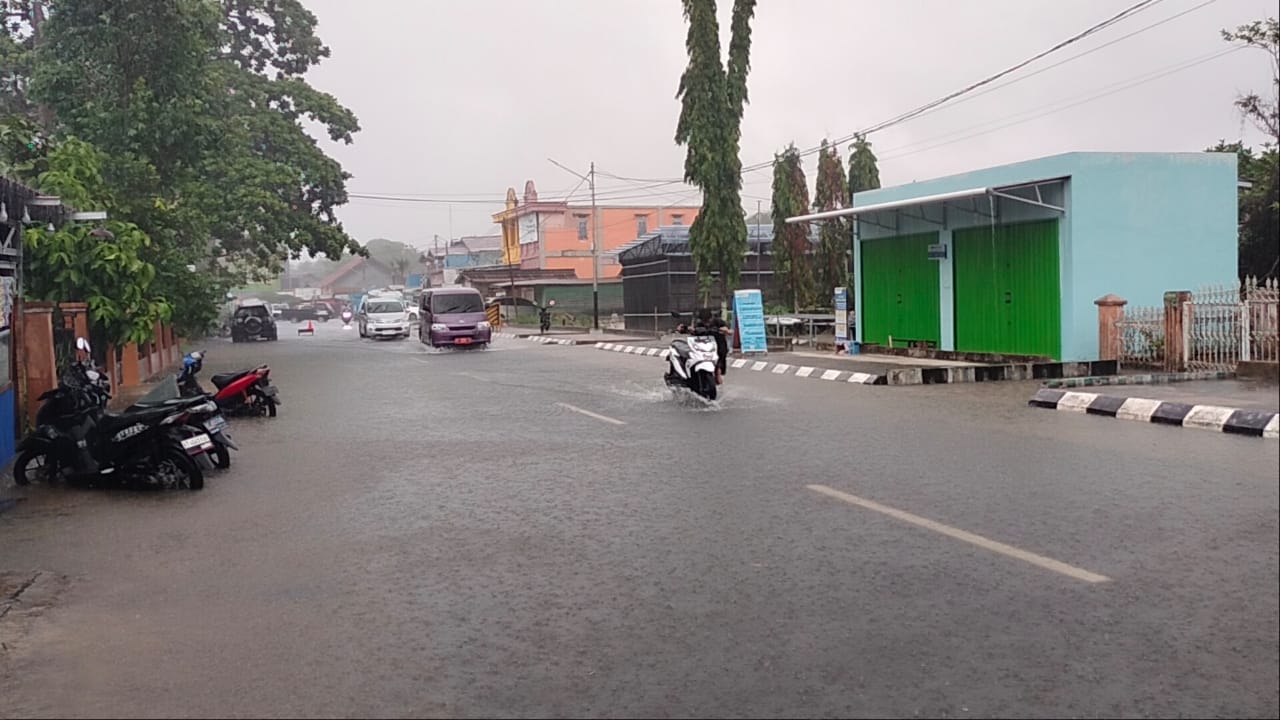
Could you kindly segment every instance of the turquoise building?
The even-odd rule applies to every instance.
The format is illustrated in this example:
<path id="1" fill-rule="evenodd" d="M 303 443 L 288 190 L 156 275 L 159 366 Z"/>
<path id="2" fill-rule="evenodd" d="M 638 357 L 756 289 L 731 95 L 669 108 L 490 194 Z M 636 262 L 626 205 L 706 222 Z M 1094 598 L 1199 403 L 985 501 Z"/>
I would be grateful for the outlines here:
<path id="1" fill-rule="evenodd" d="M 1159 305 L 1165 292 L 1235 281 L 1237 270 L 1237 157 L 1229 153 L 1119 153 L 1075 152 L 856 194 L 852 208 L 792 218 L 788 222 L 854 216 L 853 289 L 855 339 L 865 344 L 934 347 L 942 350 L 1038 356 L 1067 361 L 1098 359 L 1096 299 L 1113 292 L 1135 305 Z"/>

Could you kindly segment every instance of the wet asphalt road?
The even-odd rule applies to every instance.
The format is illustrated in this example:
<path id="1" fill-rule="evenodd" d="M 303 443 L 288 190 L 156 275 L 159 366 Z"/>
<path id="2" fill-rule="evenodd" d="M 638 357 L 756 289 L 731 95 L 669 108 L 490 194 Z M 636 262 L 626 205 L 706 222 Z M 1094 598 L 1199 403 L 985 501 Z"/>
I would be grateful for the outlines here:
<path id="1" fill-rule="evenodd" d="M 37 488 L 0 519 L 0 571 L 41 570 L 61 578 L 44 610 L 0 619 L 0 716 L 1023 716 L 1276 716 L 1278 700 L 1278 465 L 1275 442 L 1028 409 L 1029 385 L 872 387 L 735 372 L 718 408 L 677 401 L 660 388 L 661 360 L 507 339 L 486 352 L 428 353 L 416 341 L 368 343 L 332 324 L 303 339 L 284 326 L 280 343 L 242 346 L 211 340 L 205 374 L 267 360 L 286 403 L 277 419 L 232 421 L 243 452 L 201 492 L 149 495 Z M 808 489 L 818 484 L 875 504 L 873 509 Z M 1071 566 L 1055 571 L 1016 553 L 1033 553 Z M 965 541 L 948 529 L 973 533 L 1005 549 Z M 1089 583 L 1070 570 L 1108 578 Z"/>

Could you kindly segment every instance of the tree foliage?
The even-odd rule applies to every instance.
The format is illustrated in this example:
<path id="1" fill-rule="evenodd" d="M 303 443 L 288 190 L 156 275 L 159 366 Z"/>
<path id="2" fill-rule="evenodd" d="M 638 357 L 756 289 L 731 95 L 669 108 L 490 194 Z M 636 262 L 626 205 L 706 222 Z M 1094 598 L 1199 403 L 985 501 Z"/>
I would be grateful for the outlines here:
<path id="1" fill-rule="evenodd" d="M 1243 116 L 1269 137 L 1259 152 L 1245 146 L 1242 142 L 1228 143 L 1222 140 L 1208 151 L 1215 152 L 1233 152 L 1237 154 L 1239 178 L 1250 186 L 1239 190 L 1239 269 L 1241 276 L 1274 277 L 1280 272 L 1280 24 L 1275 17 L 1250 23 L 1222 32 L 1224 40 L 1264 50 L 1269 56 L 1272 75 L 1272 95 L 1267 98 L 1254 91 L 1240 96 L 1235 103 Z"/>
<path id="2" fill-rule="evenodd" d="M 775 157 L 773 165 L 772 198 L 773 240 L 771 253 L 773 273 L 783 298 L 794 309 L 810 306 L 814 300 L 814 283 L 808 223 L 785 223 L 786 218 L 806 214 L 810 205 L 807 184 L 799 151 L 792 144 Z"/>
<path id="3" fill-rule="evenodd" d="M 172 311 L 169 302 L 155 291 L 156 267 L 146 259 L 152 248 L 151 238 L 135 224 L 111 219 L 100 228 L 74 221 L 52 229 L 34 227 L 24 233 L 25 292 L 35 300 L 86 302 L 96 335 L 109 342 L 143 342 L 151 339 L 156 321 L 168 320 Z M 73 207 L 109 207 L 112 203 L 103 183 L 103 154 L 77 138 L 69 138 L 48 155 L 48 169 L 37 177 L 40 188 L 56 194 Z"/>
<path id="4" fill-rule="evenodd" d="M 756 0 L 733 0 L 727 64 L 721 60 L 720 36 L 715 0 L 682 0 L 688 27 L 686 46 L 689 62 L 681 77 L 677 94 L 682 104 L 675 135 L 676 143 L 686 147 L 684 179 L 702 190 L 703 204 L 699 214 L 690 227 L 690 247 L 700 278 L 717 275 L 722 299 L 727 296 L 739 281 L 742 260 L 748 248 L 747 231 L 741 201 L 740 124 L 748 98 L 747 79 L 749 73 L 750 27 Z"/>
<path id="5" fill-rule="evenodd" d="M 315 35 L 315 17 L 297 0 L 0 0 L 13 15 L 0 42 L 0 103 L 20 110 L 0 121 L 0 165 L 36 183 L 51 148 L 73 136 L 101 151 L 104 184 L 111 189 L 111 216 L 134 223 L 151 238 L 143 254 L 156 269 L 156 292 L 175 301 L 176 322 L 195 333 L 214 320 L 219 300 L 229 285 L 276 272 L 288 257 L 304 253 L 332 257 L 364 251 L 344 232 L 333 211 L 346 201 L 346 174 L 303 128 L 314 123 L 336 141 L 350 142 L 359 128 L 356 118 L 331 95 L 315 91 L 302 75 L 330 53 Z M 29 120 L 42 117 L 30 104 L 46 106 L 50 120 L 38 133 Z M 53 6 L 40 27 L 30 21 L 33 6 Z"/>
<path id="6" fill-rule="evenodd" d="M 1209 152 L 1231 152 L 1237 154 L 1239 179 L 1249 184 L 1248 188 L 1240 188 L 1238 195 L 1239 219 L 1239 251 L 1238 262 L 1240 276 L 1268 277 L 1277 275 L 1280 264 L 1280 153 L 1275 145 L 1269 145 L 1258 153 L 1239 142 L 1229 143 L 1220 140 Z"/>
<path id="7" fill-rule="evenodd" d="M 879 189 L 881 185 L 878 167 L 878 161 L 871 147 L 871 143 L 863 135 L 856 135 L 851 147 L 848 175 L 848 191 L 851 204 L 853 194 L 868 190 Z"/>
<path id="8" fill-rule="evenodd" d="M 1263 97 L 1254 91 L 1240 96 L 1235 103 L 1245 117 L 1252 121 L 1258 129 L 1270 138 L 1270 142 L 1280 144 L 1280 22 L 1274 17 L 1241 25 L 1233 31 L 1223 29 L 1222 34 L 1224 40 L 1263 50 L 1269 55 L 1273 77 L 1271 98 Z"/>
<path id="9" fill-rule="evenodd" d="M 846 218 L 833 218 L 819 221 L 819 243 L 816 261 L 818 289 L 827 297 L 835 288 L 847 285 L 851 231 L 851 222 Z M 824 139 L 820 148 L 813 206 L 814 210 L 822 212 L 844 208 L 848 198 L 848 183 L 838 150 Z"/>

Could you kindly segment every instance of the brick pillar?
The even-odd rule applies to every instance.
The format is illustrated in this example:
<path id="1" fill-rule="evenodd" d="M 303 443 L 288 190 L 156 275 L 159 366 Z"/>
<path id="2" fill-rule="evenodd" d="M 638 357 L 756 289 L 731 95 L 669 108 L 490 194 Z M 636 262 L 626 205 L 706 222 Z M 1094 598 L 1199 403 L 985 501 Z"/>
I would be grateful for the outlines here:
<path id="1" fill-rule="evenodd" d="M 119 368 L 116 357 L 116 347 L 109 343 L 106 348 L 106 356 L 105 367 L 112 385 L 112 392 L 120 383 Z"/>
<path id="2" fill-rule="evenodd" d="M 88 314 L 88 308 L 86 303 L 69 303 L 65 302 L 57 304 L 59 308 L 65 316 L 70 315 L 73 321 L 73 328 L 76 338 L 89 338 Z"/>
<path id="3" fill-rule="evenodd" d="M 18 364 L 25 394 L 22 400 L 28 424 L 34 425 L 36 412 L 40 404 L 37 398 L 45 392 L 57 386 L 57 373 L 52 316 L 53 305 L 49 303 L 27 303 L 19 321 L 23 325 L 22 338 Z"/>
<path id="4" fill-rule="evenodd" d="M 1164 294 L 1164 313 L 1165 335 L 1164 370 L 1168 372 L 1180 372 L 1186 369 L 1187 349 L 1184 345 L 1183 338 L 1184 325 L 1191 320 L 1184 316 L 1184 308 L 1191 298 L 1190 291 L 1169 291 Z"/>
<path id="5" fill-rule="evenodd" d="M 139 350 L 137 345 L 133 343 L 129 343 L 124 346 L 122 350 L 121 369 L 121 379 L 120 383 L 122 387 L 135 386 L 141 382 L 140 373 Z"/>
<path id="6" fill-rule="evenodd" d="M 1127 304 L 1126 300 L 1114 294 L 1108 294 L 1094 301 L 1097 307 L 1098 327 L 1098 358 L 1105 361 L 1118 360 L 1121 353 L 1123 340 L 1118 324 L 1124 315 L 1124 309 Z"/>

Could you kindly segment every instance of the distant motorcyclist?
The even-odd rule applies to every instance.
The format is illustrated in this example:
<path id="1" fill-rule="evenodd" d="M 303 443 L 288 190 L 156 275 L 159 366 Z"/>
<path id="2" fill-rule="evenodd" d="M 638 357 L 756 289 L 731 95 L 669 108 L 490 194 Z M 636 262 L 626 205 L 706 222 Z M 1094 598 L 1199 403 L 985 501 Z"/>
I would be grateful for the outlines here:
<path id="1" fill-rule="evenodd" d="M 551 326 L 551 310 L 555 305 L 555 300 L 553 299 L 548 301 L 547 305 L 540 308 L 539 314 L 540 334 L 548 332 Z"/>
<path id="2" fill-rule="evenodd" d="M 721 319 L 717 313 L 713 314 L 710 309 L 704 308 L 699 314 L 696 324 L 697 328 L 713 331 L 717 347 L 717 369 L 716 378 L 717 384 L 722 384 L 724 377 L 727 373 L 728 337 L 730 330 L 728 324 Z"/>

